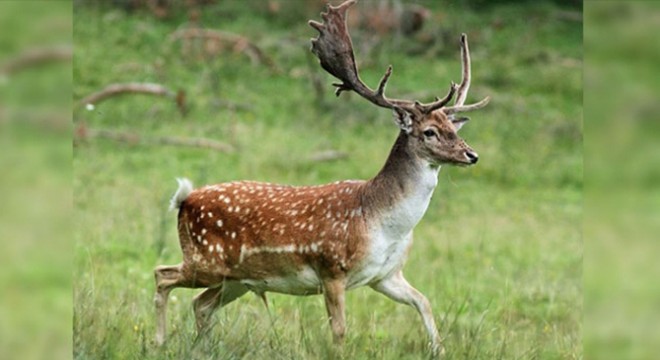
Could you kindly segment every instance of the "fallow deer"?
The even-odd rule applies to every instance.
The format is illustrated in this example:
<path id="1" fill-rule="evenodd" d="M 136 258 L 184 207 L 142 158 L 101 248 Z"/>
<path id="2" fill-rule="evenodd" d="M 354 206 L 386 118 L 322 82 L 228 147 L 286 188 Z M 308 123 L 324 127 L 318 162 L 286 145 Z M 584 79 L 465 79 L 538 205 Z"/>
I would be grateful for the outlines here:
<path id="1" fill-rule="evenodd" d="M 375 105 L 393 110 L 400 132 L 383 168 L 375 177 L 367 181 L 341 181 L 324 185 L 298 187 L 246 181 L 217 184 L 194 189 L 190 181 L 179 178 L 179 187 L 171 201 L 171 209 L 178 209 L 178 231 L 184 262 L 174 266 L 160 266 L 155 269 L 157 324 L 156 342 L 164 343 L 166 328 L 166 304 L 170 291 L 175 287 L 207 288 L 192 301 L 198 332 L 207 328 L 212 312 L 251 291 L 261 296 L 266 292 L 300 295 L 323 294 L 334 340 L 339 344 L 345 335 L 345 291 L 362 286 L 369 286 L 395 301 L 413 306 L 420 314 L 429 337 L 431 352 L 438 355 L 442 348 L 429 300 L 404 279 L 402 268 L 412 243 L 412 231 L 426 211 L 435 188 L 440 167 L 445 164 L 468 166 L 476 163 L 479 157 L 456 133 L 468 119 L 455 116 L 461 112 L 480 108 L 488 104 L 488 97 L 474 104 L 464 105 L 470 84 L 470 60 L 466 34 L 461 35 L 462 81 L 458 86 L 452 82 L 448 94 L 427 105 L 415 101 L 388 99 L 383 92 L 393 70 L 390 65 L 375 91 L 370 89 L 359 77 L 346 24 L 346 10 L 357 1 L 349 0 L 336 7 L 328 5 L 327 12 L 321 14 L 325 23 L 309 22 L 320 34 L 312 43 L 312 50 L 318 57 L 323 68 L 341 81 L 335 93 L 352 90 Z M 454 105 L 448 105 L 455 93 L 456 97 Z"/>

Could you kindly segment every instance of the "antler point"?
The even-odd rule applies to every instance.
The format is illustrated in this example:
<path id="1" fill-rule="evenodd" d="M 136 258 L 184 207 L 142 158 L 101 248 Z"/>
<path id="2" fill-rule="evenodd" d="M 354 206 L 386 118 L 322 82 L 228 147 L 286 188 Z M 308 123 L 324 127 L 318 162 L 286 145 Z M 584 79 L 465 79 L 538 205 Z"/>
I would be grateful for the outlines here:
<path id="1" fill-rule="evenodd" d="M 309 20 L 308 23 L 310 26 L 317 30 L 317 31 L 322 32 L 323 29 L 325 29 L 325 25 L 316 21 L 312 20 Z"/>

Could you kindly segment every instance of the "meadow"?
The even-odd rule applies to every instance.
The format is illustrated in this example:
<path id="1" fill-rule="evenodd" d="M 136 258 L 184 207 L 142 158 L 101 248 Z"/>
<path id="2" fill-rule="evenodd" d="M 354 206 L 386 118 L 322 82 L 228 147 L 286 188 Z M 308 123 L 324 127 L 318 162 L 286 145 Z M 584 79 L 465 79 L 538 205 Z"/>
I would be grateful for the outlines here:
<path id="1" fill-rule="evenodd" d="M 324 73 L 309 53 L 309 39 L 317 34 L 305 22 L 319 18 L 320 7 L 304 6 L 272 15 L 255 2 L 221 1 L 202 10 L 199 21 L 205 26 L 247 36 L 271 59 L 273 66 L 253 65 L 243 53 L 228 50 L 211 56 L 183 51 L 180 43 L 168 41 L 168 35 L 185 25 L 185 13 L 160 21 L 147 11 L 128 12 L 105 5 L 77 3 L 74 7 L 74 102 L 112 83 L 153 82 L 186 92 L 187 109 L 183 115 L 174 102 L 164 98 L 136 95 L 119 96 L 98 104 L 91 112 L 80 106 L 73 114 L 76 129 L 109 129 L 148 137 L 171 136 L 215 139 L 232 145 L 233 152 L 82 137 L 74 142 L 73 159 L 74 228 L 73 321 L 73 356 L 78 359 L 136 358 L 299 359 L 417 359 L 426 356 L 426 337 L 416 310 L 393 302 L 365 287 L 347 294 L 347 338 L 342 350 L 333 348 L 322 296 L 300 297 L 269 294 L 270 312 L 250 293 L 215 314 L 215 325 L 207 336 L 196 339 L 191 300 L 199 290 L 174 289 L 168 308 L 168 343 L 161 349 L 152 342 L 155 332 L 153 267 L 181 262 L 174 213 L 167 211 L 169 199 L 176 189 L 175 177 L 188 177 L 197 185 L 245 179 L 300 185 L 324 183 L 344 179 L 368 179 L 379 171 L 398 132 L 389 112 L 375 107 L 351 93 L 334 98 L 331 76 Z M 415 230 L 415 241 L 403 274 L 430 299 L 449 359 L 582 359 L 582 22 L 564 15 L 576 11 L 545 2 L 506 4 L 477 9 L 462 4 L 421 2 L 433 12 L 421 35 L 411 38 L 385 33 L 365 56 L 358 44 L 372 40 L 368 31 L 352 30 L 358 63 L 365 83 L 374 86 L 389 63 L 395 68 L 387 90 L 392 97 L 429 99 L 445 94 L 449 80 L 460 81 L 459 34 L 464 31 L 470 38 L 474 79 L 469 102 L 491 95 L 491 105 L 474 113 L 460 134 L 480 155 L 479 165 L 468 168 L 443 167 L 429 210 Z M 315 161 L 313 155 L 329 151 L 345 153 L 345 157 L 331 161 Z M 314 77 L 324 86 L 321 93 L 314 86 Z"/>

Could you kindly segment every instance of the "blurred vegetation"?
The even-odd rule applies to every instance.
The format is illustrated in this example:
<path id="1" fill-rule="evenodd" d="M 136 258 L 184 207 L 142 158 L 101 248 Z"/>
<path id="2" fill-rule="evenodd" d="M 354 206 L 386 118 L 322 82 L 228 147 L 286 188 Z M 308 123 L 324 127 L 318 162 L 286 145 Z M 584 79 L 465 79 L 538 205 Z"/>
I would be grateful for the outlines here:
<path id="1" fill-rule="evenodd" d="M 7 359 L 65 358 L 70 356 L 72 350 L 70 321 L 73 311 L 71 304 L 71 213 L 72 201 L 71 178 L 72 164 L 70 108 L 72 83 L 71 64 L 72 11 L 70 2 L 22 1 L 1 1 L 0 6 L 0 160 L 3 209 L 0 213 L 0 261 L 3 267 L 0 277 L 0 357 Z"/>
<path id="2" fill-rule="evenodd" d="M 660 3 L 643 1 L 621 2 L 588 2 L 585 19 L 585 47 L 589 52 L 589 66 L 585 72 L 585 105 L 589 115 L 586 125 L 590 134 L 585 146 L 588 174 L 585 208 L 589 211 L 585 221 L 585 235 L 588 239 L 589 256 L 585 260 L 585 350 L 585 355 L 596 359 L 652 359 L 657 357 L 660 340 L 659 322 L 660 284 L 660 266 L 656 258 L 659 252 L 660 216 L 660 106 L 658 99 L 660 84 L 657 65 L 660 60 L 660 45 L 653 29 L 657 28 L 660 11 Z"/>
<path id="3" fill-rule="evenodd" d="M 116 357 L 333 358 L 322 299 L 271 295 L 271 318 L 256 298 L 248 296 L 216 314 L 218 323 L 209 336 L 195 343 L 190 290 L 175 290 L 168 314 L 170 342 L 163 350 L 153 346 L 153 266 L 180 262 L 174 215 L 165 211 L 178 176 L 190 177 L 196 185 L 241 179 L 297 184 L 314 184 L 349 178 L 370 178 L 380 169 L 398 132 L 387 113 L 352 94 L 332 95 L 331 77 L 323 72 L 309 52 L 309 39 L 316 34 L 305 22 L 320 18 L 321 1 L 299 2 L 258 2 L 216 1 L 197 9 L 181 8 L 158 17 L 148 8 L 129 9 L 102 2 L 77 2 L 74 8 L 74 102 L 113 83 L 154 82 L 185 93 L 186 111 L 182 112 L 173 99 L 134 94 L 109 99 L 87 111 L 85 104 L 76 105 L 74 120 L 78 134 L 88 129 L 106 129 L 153 138 L 169 136 L 217 139 L 237 149 L 233 153 L 78 137 L 74 149 L 75 264 L 74 281 L 74 356 L 78 358 Z M 416 231 L 416 240 L 404 273 L 432 302 L 450 358 L 477 359 L 508 358 L 581 358 L 582 277 L 582 25 L 580 8 L 549 2 L 502 2 L 483 9 L 468 2 L 414 2 L 428 11 L 422 28 L 409 33 L 396 26 L 374 27 L 367 15 L 350 27 L 363 80 L 374 87 L 389 63 L 395 67 L 388 89 L 389 96 L 427 101 L 445 93 L 450 80 L 460 81 L 459 34 L 465 32 L 469 35 L 473 67 L 472 101 L 489 95 L 494 99 L 487 108 L 474 113 L 461 135 L 482 157 L 476 168 L 443 168 L 433 202 Z M 347 295 L 348 337 L 343 356 L 347 358 L 419 358 L 426 348 L 421 323 L 413 309 L 398 305 L 364 288 Z M 235 42 L 228 47 L 202 42 L 171 41 L 171 33 L 196 25 L 238 35 L 258 47 L 275 66 L 252 62 Z M 347 153 L 347 159 L 323 162 L 309 160 L 312 155 L 330 150 Z M 363 0 L 358 9 L 369 14 L 376 3 Z"/>

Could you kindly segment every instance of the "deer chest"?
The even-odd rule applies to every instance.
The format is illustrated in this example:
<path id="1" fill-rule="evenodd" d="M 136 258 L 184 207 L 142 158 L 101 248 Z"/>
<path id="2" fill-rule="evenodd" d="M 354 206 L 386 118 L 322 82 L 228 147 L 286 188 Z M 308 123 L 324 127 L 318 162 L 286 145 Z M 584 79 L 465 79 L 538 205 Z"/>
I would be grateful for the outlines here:
<path id="1" fill-rule="evenodd" d="M 348 288 L 354 288 L 376 282 L 387 277 L 402 267 L 412 243 L 412 231 L 403 236 L 393 236 L 386 231 L 381 229 L 370 234 L 364 257 L 360 263 L 349 275 L 348 284 Z"/>

